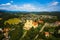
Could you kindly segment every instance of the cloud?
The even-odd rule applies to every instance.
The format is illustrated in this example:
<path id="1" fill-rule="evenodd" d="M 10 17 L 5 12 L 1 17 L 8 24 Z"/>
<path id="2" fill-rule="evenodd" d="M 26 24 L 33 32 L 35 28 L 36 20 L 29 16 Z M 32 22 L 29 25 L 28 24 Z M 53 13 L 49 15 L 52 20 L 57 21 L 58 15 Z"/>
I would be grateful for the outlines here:
<path id="1" fill-rule="evenodd" d="M 34 6 L 30 4 L 24 4 L 20 6 L 16 5 L 12 5 L 11 4 L 10 9 L 16 10 L 25 11 L 36 11 L 37 8 Z"/>
<path id="2" fill-rule="evenodd" d="M 41 8 L 45 11 L 59 11 L 59 6 L 60 8 L 59 4 L 60 2 L 54 1 L 55 2 L 51 2 L 47 4 L 45 5 L 47 6 L 42 6 L 45 8 Z"/>
<path id="3" fill-rule="evenodd" d="M 20 6 L 17 5 L 13 5 L 9 8 L 13 10 L 24 11 L 39 11 L 37 12 L 42 11 L 47 11 L 45 7 L 40 7 L 30 4 L 24 4 Z"/>
<path id="4" fill-rule="evenodd" d="M 6 6 L 11 5 L 11 3 L 7 3 L 5 4 L 1 4 L 0 6 Z"/>
<path id="5" fill-rule="evenodd" d="M 11 5 L 13 4 L 9 5 L 11 6 L 5 7 L 0 8 L 1 9 L 10 10 L 21 11 L 39 11 L 37 12 L 42 11 L 48 11 L 49 8 L 48 7 L 44 8 L 46 7 L 42 7 L 38 6 L 40 7 L 30 4 L 25 4 L 18 6 L 20 5 Z"/>
<path id="6" fill-rule="evenodd" d="M 20 9 L 30 11 L 35 11 L 36 7 L 30 4 L 25 4 L 21 6 Z"/>
<path id="7" fill-rule="evenodd" d="M 7 6 L 11 5 L 13 4 L 10 4 L 14 2 L 12 1 L 9 2 L 4 4 L 0 4 L 0 6 Z"/>
<path id="8" fill-rule="evenodd" d="M 48 5 L 44 6 L 38 6 L 30 4 L 26 4 L 18 5 L 14 5 L 11 3 L 2 4 L 0 5 L 0 9 L 9 10 L 22 11 L 52 11 L 56 10 L 54 11 L 58 10 L 56 6 L 60 3 L 58 2 L 53 2 Z M 12 0 L 12 2 L 13 2 L 13 1 Z M 1 6 L 2 6 L 2 7 L 1 8 Z"/>
<path id="9" fill-rule="evenodd" d="M 55 6 L 59 4 L 59 2 L 53 2 L 52 5 Z"/>

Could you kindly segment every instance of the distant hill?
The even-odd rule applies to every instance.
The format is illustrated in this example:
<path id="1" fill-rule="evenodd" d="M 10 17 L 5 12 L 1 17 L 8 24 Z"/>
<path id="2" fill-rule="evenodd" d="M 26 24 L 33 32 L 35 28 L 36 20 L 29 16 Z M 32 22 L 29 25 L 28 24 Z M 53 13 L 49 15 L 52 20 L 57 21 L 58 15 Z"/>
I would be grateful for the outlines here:
<path id="1" fill-rule="evenodd" d="M 25 14 L 23 15 L 28 14 L 32 14 L 43 15 L 49 15 L 58 16 L 59 20 L 60 18 L 60 12 L 59 11 L 49 12 L 31 12 L 19 11 L 10 11 L 4 10 L 0 10 L 0 17 L 5 16 L 3 17 L 7 16 L 8 18 L 9 15 L 12 16 L 14 15 L 15 18 L 15 15 L 14 14 L 20 15 L 21 14 Z"/>

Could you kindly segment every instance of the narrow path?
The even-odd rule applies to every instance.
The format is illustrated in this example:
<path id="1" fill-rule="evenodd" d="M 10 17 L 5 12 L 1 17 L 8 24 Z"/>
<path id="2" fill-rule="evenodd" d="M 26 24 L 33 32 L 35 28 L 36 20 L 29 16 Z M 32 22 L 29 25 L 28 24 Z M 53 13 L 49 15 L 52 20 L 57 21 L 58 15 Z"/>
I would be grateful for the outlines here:
<path id="1" fill-rule="evenodd" d="M 48 24 L 49 23 L 45 23 L 39 32 L 42 32 L 44 29 Z M 37 37 L 40 35 L 38 34 L 37 34 L 34 39 L 34 40 L 38 38 Z"/>

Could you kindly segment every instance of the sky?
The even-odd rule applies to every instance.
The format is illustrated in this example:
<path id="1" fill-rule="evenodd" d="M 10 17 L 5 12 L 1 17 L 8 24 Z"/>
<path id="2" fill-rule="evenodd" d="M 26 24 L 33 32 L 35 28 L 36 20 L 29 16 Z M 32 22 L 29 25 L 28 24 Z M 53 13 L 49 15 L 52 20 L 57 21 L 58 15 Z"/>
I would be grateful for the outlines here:
<path id="1" fill-rule="evenodd" d="M 0 10 L 4 10 L 17 11 L 36 11 L 34 12 L 39 11 L 37 12 L 44 11 L 60 11 L 60 0 L 0 0 Z"/>

